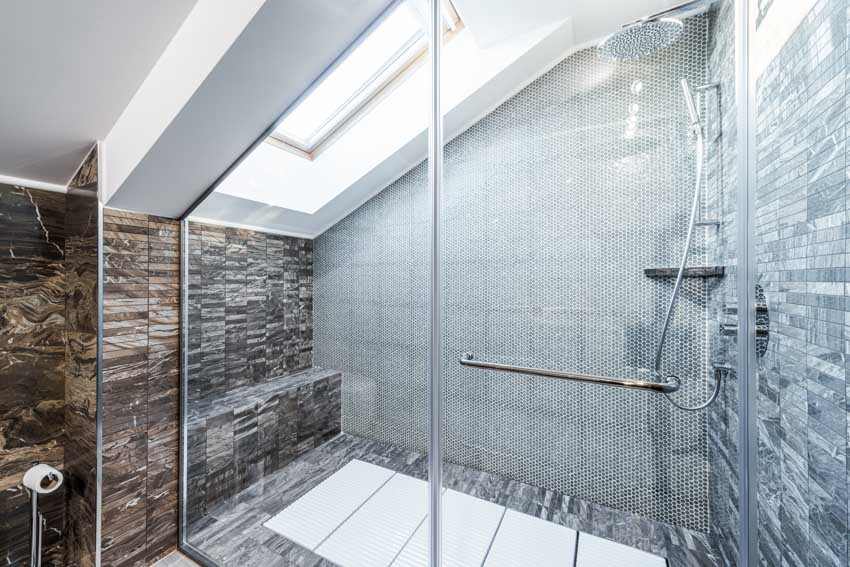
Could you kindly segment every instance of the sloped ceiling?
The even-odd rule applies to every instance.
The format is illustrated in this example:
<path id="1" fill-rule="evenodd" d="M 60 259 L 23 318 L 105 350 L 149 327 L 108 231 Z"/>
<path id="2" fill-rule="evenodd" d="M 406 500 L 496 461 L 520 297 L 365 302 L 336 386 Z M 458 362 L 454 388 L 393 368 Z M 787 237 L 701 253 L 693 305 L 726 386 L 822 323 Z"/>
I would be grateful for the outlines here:
<path id="1" fill-rule="evenodd" d="M 215 0 L 87 0 L 79 2 L 48 0 L 41 2 L 11 2 L 0 5 L 0 17 L 11 23 L 0 37 L 0 66 L 5 86 L 0 91 L 0 174 L 64 184 L 95 140 L 105 140 L 104 197 L 107 205 L 177 218 L 251 154 L 265 131 L 389 4 L 391 0 L 248 0 L 228 4 Z M 516 59 L 520 64 L 463 103 L 463 113 L 447 117 L 447 134 L 458 131 L 512 93 L 548 63 L 555 63 L 568 49 L 616 30 L 624 22 L 675 4 L 679 0 L 610 0 L 602 9 L 599 0 L 453 0 L 470 33 L 481 46 L 497 50 L 503 38 L 548 26 L 553 30 L 542 52 Z M 258 228 L 316 236 L 425 157 L 425 135 L 417 135 L 393 156 L 339 190 L 336 198 L 313 216 L 249 200 L 208 200 L 200 211 L 217 222 L 238 224 L 247 218 L 264 219 Z M 151 85 L 160 90 L 151 98 Z"/>
<path id="2" fill-rule="evenodd" d="M 95 141 L 105 137 L 195 3 L 195 0 L 88 0 L 82 1 L 44 0 L 0 2 L 0 19 L 4 24 L 0 40 L 0 139 L 0 175 L 37 180 L 47 183 L 65 185 Z"/>
<path id="3" fill-rule="evenodd" d="M 427 156 L 428 69 L 420 69 L 310 162 L 268 144 L 262 144 L 232 170 L 213 193 L 193 212 L 196 217 L 208 221 L 314 238 L 351 212 Z M 459 133 L 574 50 L 599 40 L 625 23 L 676 4 L 679 0 L 610 0 L 602 10 L 597 0 L 452 0 L 467 27 L 445 47 L 443 59 L 443 104 L 446 140 Z"/>
<path id="4" fill-rule="evenodd" d="M 111 206 L 172 217 L 179 216 L 234 163 L 279 116 L 363 31 L 389 5 L 389 0 L 266 0 L 175 116 L 144 151 L 136 164 L 112 165 L 133 142 L 132 137 L 109 134 L 106 143 L 107 203 Z M 178 59 L 199 60 L 193 50 L 203 56 L 204 36 L 199 33 L 197 43 L 185 42 L 185 53 L 171 54 Z M 141 107 L 137 119 L 144 121 L 156 108 Z M 191 14 L 187 23 L 195 24 Z"/>

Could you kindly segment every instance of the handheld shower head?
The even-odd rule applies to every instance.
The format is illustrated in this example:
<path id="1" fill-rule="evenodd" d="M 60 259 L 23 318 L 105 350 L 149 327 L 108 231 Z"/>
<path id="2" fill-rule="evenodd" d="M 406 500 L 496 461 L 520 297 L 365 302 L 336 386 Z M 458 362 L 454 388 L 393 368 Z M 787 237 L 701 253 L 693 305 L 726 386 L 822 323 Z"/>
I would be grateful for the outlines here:
<path id="1" fill-rule="evenodd" d="M 686 104 L 692 126 L 701 126 L 701 123 L 698 111 L 689 85 L 686 79 L 682 78 L 680 82 L 683 91 Z"/>

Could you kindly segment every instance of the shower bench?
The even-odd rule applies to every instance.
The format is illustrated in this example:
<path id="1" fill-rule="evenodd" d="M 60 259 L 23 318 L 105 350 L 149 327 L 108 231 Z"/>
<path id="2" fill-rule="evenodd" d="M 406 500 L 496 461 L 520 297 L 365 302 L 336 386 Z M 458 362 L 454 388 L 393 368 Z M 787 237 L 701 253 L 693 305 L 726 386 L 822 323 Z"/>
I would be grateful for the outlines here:
<path id="1" fill-rule="evenodd" d="M 262 383 L 234 389 L 222 397 L 189 405 L 187 423 L 188 475 L 189 491 L 188 519 L 191 525 L 218 507 L 229 508 L 235 495 L 275 471 L 285 466 L 298 456 L 320 445 L 341 431 L 341 389 L 342 377 L 341 372 L 314 367 L 300 372 L 275 378 Z"/>

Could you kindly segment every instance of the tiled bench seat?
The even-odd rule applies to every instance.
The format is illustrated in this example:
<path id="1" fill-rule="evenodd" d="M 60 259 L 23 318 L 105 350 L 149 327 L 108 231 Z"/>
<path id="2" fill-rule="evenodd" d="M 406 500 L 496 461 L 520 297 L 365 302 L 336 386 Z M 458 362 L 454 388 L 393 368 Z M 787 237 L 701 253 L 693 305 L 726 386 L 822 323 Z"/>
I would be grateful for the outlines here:
<path id="1" fill-rule="evenodd" d="M 340 432 L 341 420 L 341 372 L 313 367 L 301 372 L 235 390 L 218 399 L 189 403 L 187 428 L 188 450 L 188 520 L 191 526 L 218 507 L 229 508 L 235 495 L 267 475 L 285 466 L 300 454 L 320 445 Z"/>

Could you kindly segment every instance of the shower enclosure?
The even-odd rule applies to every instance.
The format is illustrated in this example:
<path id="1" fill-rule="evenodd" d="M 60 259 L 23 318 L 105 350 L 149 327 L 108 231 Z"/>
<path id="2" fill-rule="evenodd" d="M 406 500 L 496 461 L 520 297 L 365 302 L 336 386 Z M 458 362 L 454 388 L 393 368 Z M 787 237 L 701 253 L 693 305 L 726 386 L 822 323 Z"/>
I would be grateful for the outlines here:
<path id="1" fill-rule="evenodd" d="M 737 518 L 723 516 L 737 507 L 737 417 L 736 330 L 722 319 L 735 309 L 736 208 L 735 161 L 734 2 L 692 5 L 675 38 L 661 37 L 669 45 L 647 50 L 647 34 L 659 33 L 650 21 L 640 30 L 573 53 L 446 145 L 440 259 L 444 275 L 441 295 L 444 482 L 447 487 L 509 504 L 499 529 L 521 541 L 536 527 L 523 514 L 543 518 L 578 531 L 578 562 L 595 535 L 645 550 L 678 565 L 710 564 L 724 554 L 728 564 L 738 564 Z M 462 546 L 472 537 L 459 525 L 452 525 L 451 505 L 444 496 L 444 557 L 458 537 Z M 690 117 L 682 83 L 693 87 L 699 116 Z M 483 471 L 485 481 L 478 487 L 456 469 Z M 442 76 L 471 71 L 446 59 Z M 698 412 L 677 407 L 698 407 L 711 400 L 717 383 L 720 389 L 714 402 Z M 610 47 L 619 43 L 641 47 L 623 54 Z M 609 387 L 612 377 L 632 388 Z M 558 378 L 534 369 L 567 373 Z M 494 546 L 489 554 L 509 552 Z"/>
<path id="2" fill-rule="evenodd" d="M 541 23 L 514 2 L 505 21 L 482 34 L 480 14 L 458 2 L 391 2 L 346 53 L 350 56 L 391 22 L 417 22 L 404 49 L 423 49 L 354 121 L 325 136 L 312 156 L 316 167 L 334 160 L 334 147 L 368 126 L 375 145 L 397 138 L 405 141 L 407 165 L 385 183 L 363 189 L 359 203 L 313 237 L 257 228 L 267 211 L 227 225 L 213 220 L 225 201 L 219 188 L 183 219 L 183 375 L 181 549 L 208 565 L 478 566 L 521 565 L 647 565 L 745 565 L 752 556 L 748 494 L 751 384 L 743 379 L 768 337 L 754 334 L 756 298 L 748 247 L 747 137 L 738 135 L 746 119 L 745 1 L 698 1 L 656 14 L 620 3 L 619 24 L 630 24 L 600 47 L 591 22 L 556 14 Z M 379 122 L 380 108 L 405 99 L 420 122 L 403 133 L 403 118 Z M 283 112 L 275 132 L 327 83 L 345 55 Z M 641 2 L 641 7 L 669 8 L 670 2 Z"/>

